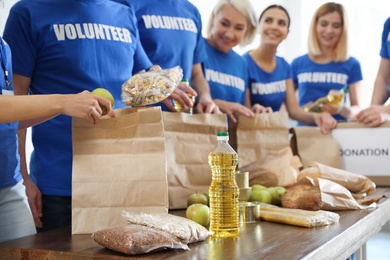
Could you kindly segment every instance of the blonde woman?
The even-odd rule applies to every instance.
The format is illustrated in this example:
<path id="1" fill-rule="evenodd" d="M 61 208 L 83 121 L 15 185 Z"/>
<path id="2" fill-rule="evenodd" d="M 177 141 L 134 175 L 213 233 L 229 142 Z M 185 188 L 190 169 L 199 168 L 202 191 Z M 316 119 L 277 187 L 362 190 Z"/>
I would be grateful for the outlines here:
<path id="1" fill-rule="evenodd" d="M 326 113 L 308 113 L 304 111 L 298 105 L 293 84 L 291 67 L 284 58 L 276 55 L 277 49 L 279 45 L 287 36 L 289 32 L 290 21 L 290 17 L 286 9 L 279 5 L 270 5 L 260 14 L 258 29 L 261 40 L 259 46 L 255 49 L 243 55 L 244 59 L 247 61 L 249 74 L 250 100 L 249 107 L 251 106 L 254 113 L 269 113 L 275 111 L 279 111 L 282 105 L 284 104 L 291 118 L 309 124 L 317 124 L 323 133 L 327 133 L 336 126 L 336 122 L 333 117 Z"/>
<path id="2" fill-rule="evenodd" d="M 206 46 L 207 58 L 202 64 L 205 77 L 209 84 L 210 88 L 211 96 L 222 112 L 227 114 L 233 123 L 237 122 L 237 115 L 251 117 L 255 115 L 250 109 L 246 107 L 247 91 L 247 67 L 245 62 L 241 56 L 232 49 L 238 45 L 245 46 L 253 40 L 256 30 L 257 22 L 253 7 L 248 0 L 221 0 L 217 2 L 209 19 L 207 30 Z"/>
<path id="3" fill-rule="evenodd" d="M 344 8 L 341 4 L 330 2 L 319 7 L 315 13 L 310 26 L 308 47 L 309 53 L 295 59 L 292 63 L 294 82 L 299 92 L 299 100 L 300 106 L 304 106 L 322 97 L 326 96 L 331 89 L 335 89 L 340 90 L 348 87 L 351 106 L 359 107 L 357 94 L 362 78 L 362 73 L 360 63 L 356 58 L 348 56 L 347 41 L 348 35 L 347 16 Z M 322 111 L 331 113 L 337 121 L 344 121 L 350 119 L 352 115 L 351 107 L 347 107 L 344 100 L 343 104 L 339 106 L 327 105 L 322 105 Z"/>

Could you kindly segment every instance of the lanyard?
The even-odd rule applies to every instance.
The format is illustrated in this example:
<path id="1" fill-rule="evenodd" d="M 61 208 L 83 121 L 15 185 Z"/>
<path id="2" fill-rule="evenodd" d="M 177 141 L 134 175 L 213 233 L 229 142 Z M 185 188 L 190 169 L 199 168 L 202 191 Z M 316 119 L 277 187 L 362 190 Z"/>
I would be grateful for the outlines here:
<path id="1" fill-rule="evenodd" d="M 8 72 L 6 66 L 7 60 L 6 51 L 5 47 L 4 40 L 0 38 L 1 46 L 1 66 L 4 73 L 4 77 L 6 88 L 7 90 L 12 83 L 12 82 L 9 81 L 9 77 Z"/>

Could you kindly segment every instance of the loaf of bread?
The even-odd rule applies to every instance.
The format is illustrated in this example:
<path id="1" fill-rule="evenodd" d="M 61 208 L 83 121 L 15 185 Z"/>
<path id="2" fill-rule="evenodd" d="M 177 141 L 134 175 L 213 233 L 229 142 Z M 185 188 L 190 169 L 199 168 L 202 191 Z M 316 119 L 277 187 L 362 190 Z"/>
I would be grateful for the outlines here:
<path id="1" fill-rule="evenodd" d="M 299 209 L 308 210 L 319 210 L 322 208 L 323 204 L 319 187 L 315 186 L 311 184 L 297 184 L 290 187 L 286 192 L 282 198 L 282 207 L 285 208 Z"/>

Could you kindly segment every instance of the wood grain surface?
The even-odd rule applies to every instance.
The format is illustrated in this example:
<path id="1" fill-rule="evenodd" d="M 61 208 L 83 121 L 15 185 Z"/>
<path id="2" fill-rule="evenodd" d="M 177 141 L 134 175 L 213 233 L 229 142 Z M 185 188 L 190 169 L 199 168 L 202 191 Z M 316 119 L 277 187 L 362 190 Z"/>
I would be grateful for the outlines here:
<path id="1" fill-rule="evenodd" d="M 188 251 L 174 250 L 135 256 L 129 256 L 106 249 L 93 241 L 90 235 L 71 235 L 70 227 L 63 228 L 5 242 L 0 244 L 0 259 L 125 259 L 129 258 L 146 259 L 257 259 L 346 259 L 375 234 L 380 231 L 383 225 L 390 220 L 390 187 L 381 187 L 377 189 L 376 194 L 382 194 L 386 195 L 377 208 L 369 210 L 358 210 L 337 212 L 341 215 L 339 223 L 326 227 L 306 228 L 274 223 L 262 221 L 258 223 L 242 224 L 240 230 L 240 234 L 238 238 L 215 239 L 210 237 L 203 242 L 188 245 L 192 249 Z M 170 213 L 184 217 L 185 210 L 171 211 Z"/>

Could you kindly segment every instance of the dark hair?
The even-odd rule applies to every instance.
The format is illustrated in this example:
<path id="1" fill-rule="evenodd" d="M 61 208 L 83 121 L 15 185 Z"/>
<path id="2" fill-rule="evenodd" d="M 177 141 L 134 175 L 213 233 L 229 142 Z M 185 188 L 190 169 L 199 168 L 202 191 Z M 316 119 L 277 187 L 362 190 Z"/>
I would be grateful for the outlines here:
<path id="1" fill-rule="evenodd" d="M 271 9 L 275 8 L 281 10 L 286 13 L 286 14 L 288 18 L 288 23 L 287 27 L 289 28 L 291 21 L 290 17 L 288 12 L 283 6 L 274 4 L 275 5 L 271 5 L 264 9 L 261 14 L 258 21 L 260 22 L 265 12 Z"/>

